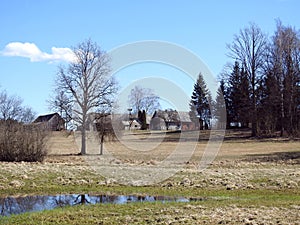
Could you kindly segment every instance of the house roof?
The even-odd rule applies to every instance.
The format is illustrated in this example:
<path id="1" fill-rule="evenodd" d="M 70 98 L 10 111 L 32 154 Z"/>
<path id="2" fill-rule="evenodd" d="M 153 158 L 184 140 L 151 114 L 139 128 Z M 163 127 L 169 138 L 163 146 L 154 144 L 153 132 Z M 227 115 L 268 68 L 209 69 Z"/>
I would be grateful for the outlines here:
<path id="1" fill-rule="evenodd" d="M 42 122 L 46 122 L 50 120 L 51 120 L 52 117 L 56 115 L 60 116 L 59 115 L 58 113 L 51 113 L 53 114 L 42 115 L 37 117 L 34 121 L 34 123 Z"/>

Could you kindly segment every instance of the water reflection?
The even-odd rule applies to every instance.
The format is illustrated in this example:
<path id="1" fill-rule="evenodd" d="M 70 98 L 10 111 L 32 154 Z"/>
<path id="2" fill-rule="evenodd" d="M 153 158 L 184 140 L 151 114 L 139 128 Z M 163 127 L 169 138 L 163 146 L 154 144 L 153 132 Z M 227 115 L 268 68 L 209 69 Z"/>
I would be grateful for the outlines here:
<path id="1" fill-rule="evenodd" d="M 72 206 L 80 204 L 103 204 L 107 203 L 118 204 L 124 204 L 132 202 L 153 202 L 157 201 L 164 202 L 183 202 L 196 201 L 193 199 L 178 197 L 157 196 L 153 196 L 115 195 L 102 195 L 94 196 L 86 194 L 74 194 L 70 195 L 43 196 L 8 197 L 0 199 L 0 216 L 8 216 L 12 214 L 18 214 L 28 212 L 47 210 L 53 209 L 59 207 Z M 197 201 L 202 200 L 201 198 Z"/>

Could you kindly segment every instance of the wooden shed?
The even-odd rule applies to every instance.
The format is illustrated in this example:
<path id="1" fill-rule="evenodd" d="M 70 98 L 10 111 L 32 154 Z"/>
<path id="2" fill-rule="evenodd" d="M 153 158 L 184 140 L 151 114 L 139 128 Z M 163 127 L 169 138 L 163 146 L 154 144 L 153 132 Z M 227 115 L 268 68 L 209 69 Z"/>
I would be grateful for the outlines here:
<path id="1" fill-rule="evenodd" d="M 41 128 L 46 129 L 50 131 L 59 131 L 65 129 L 65 120 L 57 113 L 51 113 L 53 114 L 42 115 L 36 118 L 33 123 L 36 125 L 41 126 Z"/>

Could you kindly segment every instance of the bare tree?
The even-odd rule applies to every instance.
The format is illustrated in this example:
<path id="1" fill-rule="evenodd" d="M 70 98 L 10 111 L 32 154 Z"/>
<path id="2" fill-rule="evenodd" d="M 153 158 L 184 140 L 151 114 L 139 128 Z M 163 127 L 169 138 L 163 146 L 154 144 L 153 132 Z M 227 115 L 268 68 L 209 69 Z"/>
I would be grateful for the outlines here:
<path id="1" fill-rule="evenodd" d="M 59 68 L 57 82 L 59 90 L 63 91 L 67 94 L 74 104 L 73 113 L 73 118 L 81 127 L 82 140 L 81 149 L 81 154 L 86 154 L 86 130 L 88 114 L 93 111 L 99 111 L 103 108 L 110 107 L 113 101 L 113 97 L 116 92 L 116 83 L 112 76 L 110 76 L 110 59 L 106 53 L 100 49 L 100 47 L 89 39 L 89 40 L 83 42 L 73 49 L 75 60 L 69 64 L 67 69 L 61 66 Z"/>
<path id="2" fill-rule="evenodd" d="M 251 95 L 252 105 L 252 136 L 257 136 L 257 90 L 258 84 L 261 78 L 260 73 L 265 61 L 265 52 L 267 45 L 267 39 L 266 37 L 258 26 L 254 24 L 250 24 L 250 26 L 241 30 L 240 30 L 239 34 L 234 36 L 234 40 L 232 44 L 228 46 L 230 51 L 229 56 L 234 59 L 240 62 L 240 65 L 242 65 L 248 75 L 250 84 Z"/>
<path id="3" fill-rule="evenodd" d="M 21 106 L 23 102 L 21 98 L 17 96 L 9 96 L 6 91 L 2 91 L 0 94 L 0 118 L 4 120 L 9 120 L 7 119 L 15 120 L 19 120 L 19 118 L 22 112 L 22 106 Z"/>
<path id="4" fill-rule="evenodd" d="M 36 115 L 36 113 L 30 107 L 26 107 L 22 106 L 23 102 L 23 101 L 20 97 L 12 95 L 12 96 L 8 95 L 6 91 L 1 91 L 0 94 L 0 119 L 5 120 L 14 120 L 27 124 L 33 121 Z"/>
<path id="5" fill-rule="evenodd" d="M 49 105 L 49 109 L 59 113 L 61 117 L 65 120 L 65 129 L 67 129 L 68 128 L 70 123 L 72 120 L 72 113 L 73 103 L 71 98 L 63 91 L 61 91 L 56 89 L 54 90 L 55 96 L 53 97 L 49 97 L 51 98 L 47 101 Z"/>
<path id="6" fill-rule="evenodd" d="M 144 88 L 139 86 L 135 86 L 131 91 L 130 95 L 128 97 L 128 101 L 131 107 L 132 107 L 133 113 L 137 113 L 140 111 L 141 111 L 145 110 L 146 114 L 151 113 L 160 108 L 159 99 L 160 98 L 156 95 L 155 95 L 153 90 L 148 88 Z"/>
<path id="7" fill-rule="evenodd" d="M 35 113 L 31 107 L 23 107 L 22 112 L 20 116 L 20 117 L 19 121 L 25 124 L 29 124 L 34 121 L 34 120 L 36 117 L 36 111 Z"/>

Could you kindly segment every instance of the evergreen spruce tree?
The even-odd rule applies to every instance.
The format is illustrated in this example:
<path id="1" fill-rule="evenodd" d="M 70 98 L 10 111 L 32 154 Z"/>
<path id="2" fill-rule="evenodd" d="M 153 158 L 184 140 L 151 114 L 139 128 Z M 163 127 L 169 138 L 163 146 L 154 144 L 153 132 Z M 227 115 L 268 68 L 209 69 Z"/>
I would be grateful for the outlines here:
<path id="1" fill-rule="evenodd" d="M 211 112 L 210 110 L 211 96 L 208 89 L 207 88 L 205 82 L 201 73 L 200 73 L 196 82 L 194 85 L 194 90 L 191 97 L 190 106 L 190 110 L 189 115 L 190 113 L 190 118 L 195 124 L 199 125 L 200 130 L 206 129 L 210 126 Z"/>
<path id="2" fill-rule="evenodd" d="M 233 70 L 229 77 L 228 84 L 228 108 L 229 120 L 231 124 L 236 124 L 241 121 L 239 121 L 239 111 L 240 91 L 240 70 L 239 63 L 236 61 L 233 67 Z"/>
<path id="3" fill-rule="evenodd" d="M 213 111 L 214 109 L 214 115 L 218 122 L 218 128 L 219 128 L 223 129 L 227 127 L 226 120 L 227 122 L 227 112 L 226 107 L 227 109 L 226 94 L 225 85 L 224 80 L 220 80 L 220 85 L 218 89 L 216 99 L 213 104 L 214 104 Z"/>
<path id="4" fill-rule="evenodd" d="M 251 113 L 251 105 L 250 90 L 249 79 L 246 72 L 243 67 L 241 69 L 237 60 L 233 67 L 232 73 L 228 77 L 227 89 L 227 93 L 224 97 L 227 104 L 227 118 L 228 124 L 238 124 L 243 127 L 247 127 L 251 118 L 250 111 Z"/>
<path id="5" fill-rule="evenodd" d="M 268 71 L 265 77 L 261 86 L 261 97 L 260 104 L 258 108 L 259 121 L 259 129 L 268 135 L 272 135 L 276 130 L 281 130 L 282 126 L 281 125 L 282 121 L 281 116 L 281 105 L 280 88 L 280 84 L 276 77 L 272 74 L 274 73 L 270 71 Z"/>
<path id="6" fill-rule="evenodd" d="M 142 123 L 141 130 L 146 130 L 147 128 L 146 113 L 146 112 L 144 109 L 141 114 L 141 118 L 142 122 L 141 120 Z"/>
<path id="7" fill-rule="evenodd" d="M 240 100 L 237 102 L 239 102 L 238 115 L 239 120 L 243 128 L 244 127 L 248 127 L 251 119 L 251 113 L 250 115 L 251 110 L 251 106 L 250 87 L 250 83 L 248 77 L 248 75 L 243 66 L 240 72 L 240 79 L 239 92 L 239 96 Z"/>
<path id="8" fill-rule="evenodd" d="M 148 129 L 147 128 L 146 117 L 146 112 L 144 109 L 143 111 L 139 110 L 138 113 L 138 119 L 141 124 L 141 128 L 139 129 L 144 130 Z"/>

